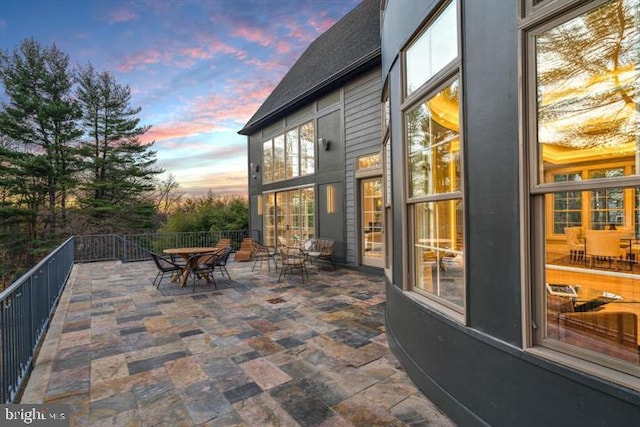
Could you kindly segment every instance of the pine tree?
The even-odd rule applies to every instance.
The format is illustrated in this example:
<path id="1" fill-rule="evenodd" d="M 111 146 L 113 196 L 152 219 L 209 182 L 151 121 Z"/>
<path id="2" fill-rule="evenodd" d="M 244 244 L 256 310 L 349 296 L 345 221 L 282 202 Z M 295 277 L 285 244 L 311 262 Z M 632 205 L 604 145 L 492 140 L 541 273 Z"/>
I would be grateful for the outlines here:
<path id="1" fill-rule="evenodd" d="M 69 68 L 69 57 L 54 46 L 44 48 L 33 39 L 26 39 L 11 52 L 0 52 L 0 77 L 9 101 L 0 112 L 0 134 L 11 140 L 17 146 L 4 154 L 14 160 L 11 168 L 18 180 L 11 188 L 14 203 L 33 211 L 29 228 L 33 240 L 58 234 L 58 220 L 65 217 L 69 192 L 74 185 L 76 171 L 74 160 L 75 145 L 81 133 L 76 122 L 79 117 L 79 110 L 73 98 L 73 75 Z M 39 198 L 41 193 L 47 195 L 42 202 Z M 20 183 L 23 178 L 28 182 Z"/>
<path id="2" fill-rule="evenodd" d="M 116 231 L 123 228 L 148 228 L 152 225 L 149 221 L 155 209 L 152 202 L 143 197 L 154 188 L 154 177 L 164 171 L 155 167 L 157 153 L 151 149 L 153 143 L 142 143 L 139 138 L 149 130 L 150 126 L 140 126 L 140 120 L 137 116 L 142 109 L 130 107 L 131 92 L 129 87 L 118 84 L 113 75 L 108 72 L 98 72 L 90 65 L 79 71 L 77 96 L 82 112 L 82 126 L 87 137 L 82 143 L 81 152 L 87 172 L 82 183 L 82 193 L 79 199 L 80 204 L 102 227 L 102 231 Z"/>

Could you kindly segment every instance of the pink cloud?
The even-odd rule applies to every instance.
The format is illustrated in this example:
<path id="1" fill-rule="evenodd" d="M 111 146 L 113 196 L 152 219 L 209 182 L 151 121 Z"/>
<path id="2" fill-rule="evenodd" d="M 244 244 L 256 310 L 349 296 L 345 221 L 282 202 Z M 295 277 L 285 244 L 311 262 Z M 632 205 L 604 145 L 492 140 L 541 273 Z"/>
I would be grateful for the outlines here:
<path id="1" fill-rule="evenodd" d="M 199 121 L 205 121 L 209 123 L 218 123 L 231 121 L 244 124 L 255 112 L 273 89 L 273 84 L 269 81 L 255 81 L 251 82 L 243 81 L 230 81 L 226 83 L 232 89 L 220 93 L 216 93 L 209 96 L 192 105 L 191 110 L 191 114 L 196 115 Z"/>
<path id="2" fill-rule="evenodd" d="M 150 64 L 154 64 L 162 62 L 166 59 L 166 54 L 162 53 L 157 50 L 146 50 L 137 52 L 130 56 L 125 58 L 118 66 L 118 70 L 126 72 L 134 69 L 138 69 Z"/>
<path id="3" fill-rule="evenodd" d="M 209 191 L 219 195 L 247 195 L 247 183 L 248 175 L 246 171 L 241 172 L 227 173 L 213 173 L 194 180 L 186 180 L 180 184 L 189 189 L 187 193 L 195 196 L 205 196 Z"/>
<path id="4" fill-rule="evenodd" d="M 162 142 L 170 146 L 174 144 L 171 140 L 183 139 L 191 137 L 195 135 L 208 133 L 227 129 L 221 126 L 216 126 L 214 122 L 204 123 L 189 121 L 182 121 L 178 123 L 170 123 L 154 124 L 151 128 L 141 139 L 145 143 L 153 141 Z M 180 143 L 181 148 L 185 146 Z"/>
<path id="5" fill-rule="evenodd" d="M 274 39 L 273 35 L 265 32 L 258 28 L 254 27 L 236 27 L 231 31 L 230 36 L 242 38 L 248 41 L 260 44 L 262 46 L 268 46 L 272 44 Z"/>
<path id="6" fill-rule="evenodd" d="M 113 10 L 107 13 L 107 22 L 110 24 L 125 22 L 139 19 L 139 15 L 127 9 L 121 8 Z"/>
<path id="7" fill-rule="evenodd" d="M 209 59 L 213 56 L 212 52 L 204 49 L 200 47 L 191 47 L 189 48 L 183 48 L 181 51 L 182 54 L 190 58 L 195 59 Z"/>

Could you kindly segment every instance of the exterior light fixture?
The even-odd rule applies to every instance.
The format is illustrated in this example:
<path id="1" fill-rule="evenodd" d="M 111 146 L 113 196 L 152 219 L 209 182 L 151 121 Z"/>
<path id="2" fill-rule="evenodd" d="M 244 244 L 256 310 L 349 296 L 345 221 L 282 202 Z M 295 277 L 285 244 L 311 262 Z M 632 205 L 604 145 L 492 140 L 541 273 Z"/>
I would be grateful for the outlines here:
<path id="1" fill-rule="evenodd" d="M 332 184 L 328 184 L 326 188 L 326 205 L 327 213 L 335 213 L 335 200 L 334 187 Z"/>
<path id="2" fill-rule="evenodd" d="M 330 146 L 330 141 L 324 138 L 319 138 L 318 141 L 320 143 L 324 150 L 329 150 Z"/>
<path id="3" fill-rule="evenodd" d="M 258 178 L 257 173 L 259 170 L 259 164 L 255 163 L 251 162 L 253 163 L 250 163 L 250 168 L 252 172 L 252 177 L 253 179 L 257 179 Z"/>

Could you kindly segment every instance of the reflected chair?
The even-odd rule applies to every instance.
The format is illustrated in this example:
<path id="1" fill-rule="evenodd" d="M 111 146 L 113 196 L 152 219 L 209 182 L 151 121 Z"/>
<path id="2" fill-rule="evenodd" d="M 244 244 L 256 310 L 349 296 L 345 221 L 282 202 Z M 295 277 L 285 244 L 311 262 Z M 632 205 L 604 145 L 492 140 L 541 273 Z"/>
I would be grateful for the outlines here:
<path id="1" fill-rule="evenodd" d="M 151 253 L 151 256 L 155 264 L 158 269 L 158 273 L 153 281 L 153 285 L 158 288 L 165 274 L 170 273 L 176 273 L 183 271 L 184 266 L 167 259 L 155 253 Z"/>
<path id="2" fill-rule="evenodd" d="M 308 279 L 308 274 L 306 267 L 307 256 L 302 249 L 296 247 L 280 248 L 281 268 L 278 283 L 282 278 L 282 277 L 288 273 L 295 274 L 296 270 L 300 270 L 302 281 L 304 284 L 304 278 L 306 273 Z"/>
<path id="3" fill-rule="evenodd" d="M 274 247 L 264 245 L 254 240 L 252 243 L 252 249 L 253 253 L 254 263 L 252 270 L 253 272 L 259 261 L 261 269 L 264 261 L 266 260 L 268 267 L 270 273 L 270 262 L 273 260 L 276 273 L 278 270 L 277 264 L 275 260 L 275 256 L 276 252 Z"/>
<path id="4" fill-rule="evenodd" d="M 616 270 L 618 269 L 618 262 L 625 257 L 625 252 L 620 246 L 620 234 L 606 231 L 596 230 L 585 230 L 585 253 L 589 260 L 589 267 L 593 267 L 596 262 L 601 260 L 608 261 L 610 269 L 613 263 Z"/>
<path id="5" fill-rule="evenodd" d="M 585 253 L 585 245 L 581 227 L 565 227 L 564 232 L 570 256 L 570 262 L 584 261 Z"/>

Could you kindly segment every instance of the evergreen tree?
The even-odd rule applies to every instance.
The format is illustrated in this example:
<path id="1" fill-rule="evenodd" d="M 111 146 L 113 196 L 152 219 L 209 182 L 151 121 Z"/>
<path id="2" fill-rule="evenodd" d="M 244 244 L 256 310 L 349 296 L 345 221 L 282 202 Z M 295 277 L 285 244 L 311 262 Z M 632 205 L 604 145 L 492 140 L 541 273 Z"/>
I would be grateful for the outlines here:
<path id="1" fill-rule="evenodd" d="M 164 171 L 155 168 L 156 152 L 151 150 L 153 143 L 143 143 L 138 139 L 147 132 L 150 126 L 140 126 L 137 116 L 142 109 L 130 107 L 131 92 L 129 87 L 118 84 L 112 74 L 105 72 L 99 73 L 90 65 L 79 71 L 77 96 L 82 112 L 82 126 L 87 137 L 82 143 L 81 151 L 86 167 L 79 203 L 94 220 L 96 224 L 101 224 L 102 231 L 116 231 L 123 228 L 148 228 L 152 225 L 149 221 L 150 216 L 154 211 L 153 203 L 145 199 L 145 195 L 154 189 L 154 177 Z"/>
<path id="2" fill-rule="evenodd" d="M 74 146 L 81 133 L 76 122 L 79 117 L 79 110 L 73 98 L 73 75 L 69 68 L 69 57 L 54 46 L 44 48 L 33 39 L 26 39 L 11 52 L 0 52 L 0 77 L 9 101 L 0 112 L 0 133 L 15 143 L 15 148 L 6 148 L 5 157 L 15 160 L 10 169 L 14 172 L 14 185 L 10 187 L 13 192 L 13 201 L 17 206 L 32 210 L 31 222 L 29 226 L 30 236 L 33 240 L 58 234 L 58 218 L 65 218 L 69 193 L 74 184 L 76 170 L 74 162 Z M 42 194 L 46 195 L 43 201 L 39 198 Z"/>

